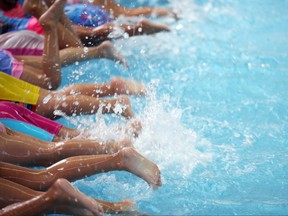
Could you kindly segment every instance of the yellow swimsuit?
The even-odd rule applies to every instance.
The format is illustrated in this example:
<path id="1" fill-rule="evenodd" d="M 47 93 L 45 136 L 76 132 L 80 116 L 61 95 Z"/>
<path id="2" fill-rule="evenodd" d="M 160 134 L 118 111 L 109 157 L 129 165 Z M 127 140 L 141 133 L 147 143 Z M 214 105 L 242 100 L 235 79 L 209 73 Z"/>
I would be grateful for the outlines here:
<path id="1" fill-rule="evenodd" d="M 40 87 L 33 85 L 2 72 L 0 72 L 0 100 L 2 100 L 13 101 L 27 104 L 36 105 L 38 101 L 39 95 Z"/>

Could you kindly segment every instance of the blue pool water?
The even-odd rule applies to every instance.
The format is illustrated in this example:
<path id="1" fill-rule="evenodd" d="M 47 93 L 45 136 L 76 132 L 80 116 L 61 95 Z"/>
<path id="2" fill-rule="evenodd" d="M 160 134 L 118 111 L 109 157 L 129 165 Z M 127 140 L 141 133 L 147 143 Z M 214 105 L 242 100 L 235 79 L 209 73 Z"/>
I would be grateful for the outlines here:
<path id="1" fill-rule="evenodd" d="M 145 82 L 151 91 L 146 98 L 130 97 L 137 116 L 143 122 L 143 133 L 134 143 L 139 152 L 158 164 L 162 173 L 163 186 L 153 192 L 144 181 L 128 173 L 120 172 L 112 172 L 93 176 L 74 182 L 81 191 L 91 196 L 110 201 L 117 201 L 130 198 L 137 204 L 139 211 L 152 215 L 288 215 L 288 101 L 288 0 L 184 0 L 158 1 L 139 0 L 130 5 L 129 1 L 120 1 L 129 6 L 150 5 L 159 5 L 174 8 L 182 18 L 176 22 L 168 18 L 162 18 L 153 20 L 171 25 L 172 32 L 148 36 L 125 38 L 113 42 L 130 63 L 130 70 L 105 59 L 88 61 L 64 68 L 65 77 L 63 86 L 77 82 L 98 82 L 107 81 L 113 76 L 120 76 Z M 117 124 L 125 125 L 125 121 L 112 116 L 97 115 L 66 118 L 59 120 L 67 125 L 81 128 L 90 127 L 96 137 L 117 139 L 124 134 L 114 132 Z"/>

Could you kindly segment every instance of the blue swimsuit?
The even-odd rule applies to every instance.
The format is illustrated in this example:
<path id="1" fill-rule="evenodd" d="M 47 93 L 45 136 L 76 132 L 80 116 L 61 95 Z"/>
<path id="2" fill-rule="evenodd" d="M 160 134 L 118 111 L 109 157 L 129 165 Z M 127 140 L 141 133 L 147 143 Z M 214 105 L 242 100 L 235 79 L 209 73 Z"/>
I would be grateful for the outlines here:
<path id="1" fill-rule="evenodd" d="M 79 25 L 90 27 L 97 27 L 111 21 L 111 20 L 108 13 L 97 6 L 86 4 L 67 4 L 65 7 L 64 11 L 65 13 L 72 22 Z"/>

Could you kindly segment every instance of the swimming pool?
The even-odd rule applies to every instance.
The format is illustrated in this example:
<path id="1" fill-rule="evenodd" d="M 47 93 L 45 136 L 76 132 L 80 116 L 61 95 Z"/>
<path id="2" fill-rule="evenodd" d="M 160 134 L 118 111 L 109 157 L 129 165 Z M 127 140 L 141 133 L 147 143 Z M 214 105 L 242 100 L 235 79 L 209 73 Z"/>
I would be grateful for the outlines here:
<path id="1" fill-rule="evenodd" d="M 132 104 L 144 126 L 142 135 L 134 142 L 138 150 L 159 165 L 162 173 L 163 186 L 155 191 L 150 190 L 144 181 L 127 173 L 115 172 L 92 176 L 74 183 L 80 190 L 92 196 L 110 201 L 118 201 L 122 199 L 130 198 L 139 206 L 139 211 L 152 215 L 281 215 L 288 214 L 288 111 L 287 92 L 288 80 L 288 0 L 200 0 L 142 1 L 138 0 L 135 5 L 149 4 L 154 5 L 159 4 L 176 9 L 183 19 L 176 22 L 167 18 L 157 20 L 169 24 L 174 31 L 167 33 L 160 33 L 156 35 L 136 37 L 115 41 L 115 45 L 130 62 L 130 70 L 107 60 L 93 60 L 64 68 L 64 85 L 77 82 L 105 81 L 116 75 L 143 81 L 150 87 L 151 92 L 147 98 L 132 97 Z M 96 137 L 117 138 L 122 135 L 113 133 L 116 123 L 125 124 L 124 120 L 98 114 L 93 116 L 66 118 L 59 120 L 67 125 L 93 128 Z"/>

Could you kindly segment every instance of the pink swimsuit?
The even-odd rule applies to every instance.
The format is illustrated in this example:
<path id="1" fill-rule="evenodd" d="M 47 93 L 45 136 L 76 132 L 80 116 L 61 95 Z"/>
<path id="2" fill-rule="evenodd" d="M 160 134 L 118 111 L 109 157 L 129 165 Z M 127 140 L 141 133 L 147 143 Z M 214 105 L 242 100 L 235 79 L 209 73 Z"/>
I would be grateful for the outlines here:
<path id="1" fill-rule="evenodd" d="M 17 3 L 17 5 L 12 9 L 8 11 L 6 11 L 0 10 L 2 11 L 4 16 L 7 17 L 14 19 L 13 18 L 23 19 L 23 23 L 18 26 L 15 30 L 21 30 L 25 29 L 26 30 L 30 30 L 42 35 L 44 34 L 44 31 L 37 18 L 32 16 L 31 17 L 27 17 L 23 10 L 23 8 L 21 4 Z M 17 21 L 16 23 L 18 23 Z"/>
<path id="2" fill-rule="evenodd" d="M 21 106 L 11 102 L 1 101 L 0 102 L 0 118 L 16 119 L 17 120 L 34 125 L 52 134 L 57 135 L 58 135 L 59 132 L 62 126 L 62 125 L 52 120 L 48 119 L 33 112 Z"/>
<path id="3" fill-rule="evenodd" d="M 40 35 L 33 31 L 26 30 L 22 30 L 20 31 L 14 31 L 6 33 L 0 35 L 0 50 L 6 50 L 12 53 L 12 55 L 25 55 L 42 56 L 44 48 L 44 36 Z"/>

